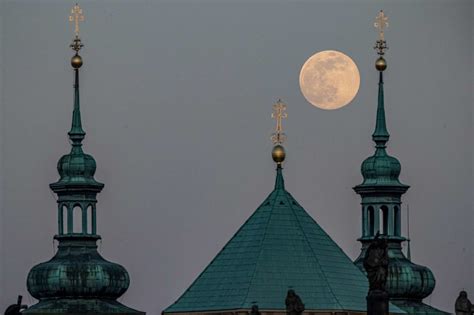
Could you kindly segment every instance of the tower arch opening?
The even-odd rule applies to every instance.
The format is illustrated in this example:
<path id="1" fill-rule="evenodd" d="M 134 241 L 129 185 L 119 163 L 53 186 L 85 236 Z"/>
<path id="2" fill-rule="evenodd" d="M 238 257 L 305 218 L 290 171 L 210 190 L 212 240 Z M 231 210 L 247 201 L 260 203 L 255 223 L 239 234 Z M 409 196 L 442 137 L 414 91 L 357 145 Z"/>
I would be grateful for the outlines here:
<path id="1" fill-rule="evenodd" d="M 83 214 L 83 210 L 81 206 L 79 205 L 75 205 L 72 210 L 72 217 L 73 221 L 72 228 L 72 233 L 82 233 L 83 229 L 82 218 Z"/>
<path id="2" fill-rule="evenodd" d="M 93 216 L 92 212 L 93 210 L 92 205 L 88 205 L 87 210 L 86 208 L 87 218 L 87 228 L 86 230 L 87 234 L 93 234 L 92 221 Z"/>

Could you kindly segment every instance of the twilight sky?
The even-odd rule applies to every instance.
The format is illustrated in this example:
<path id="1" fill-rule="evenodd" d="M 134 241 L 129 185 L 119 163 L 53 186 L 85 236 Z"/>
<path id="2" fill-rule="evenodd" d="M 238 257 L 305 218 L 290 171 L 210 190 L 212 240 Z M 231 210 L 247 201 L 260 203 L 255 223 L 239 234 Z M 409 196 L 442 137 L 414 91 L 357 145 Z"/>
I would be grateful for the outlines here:
<path id="1" fill-rule="evenodd" d="M 373 46 L 377 36 L 372 23 L 380 8 L 389 16 L 387 63 L 385 86 L 387 122 L 391 138 L 387 150 L 402 162 L 401 180 L 412 187 L 404 197 L 403 211 L 409 203 L 413 262 L 429 266 L 437 280 L 436 289 L 425 302 L 451 312 L 459 290 L 464 289 L 474 298 L 473 134 L 473 25 L 474 5 L 471 1 L 267 1 L 182 1 L 80 1 L 87 19 L 81 28 L 84 64 L 81 70 L 81 99 L 83 126 L 87 134 L 83 148 L 98 161 L 96 179 L 106 184 L 98 199 L 98 232 L 104 237 L 99 247 L 104 257 L 125 266 L 131 275 L 131 286 L 120 302 L 155 315 L 178 298 L 273 188 L 274 164 L 271 159 L 272 105 L 280 96 L 288 105 L 288 117 L 283 126 L 288 137 L 285 170 L 286 188 L 353 260 L 360 250 L 360 198 L 350 189 L 361 182 L 360 163 L 373 152 L 372 133 L 375 122 L 377 76 Z M 33 265 L 50 259 L 55 252 L 56 202 L 47 184 L 57 180 L 56 161 L 69 150 L 67 135 L 71 121 L 73 72 L 70 66 L 72 28 L 66 20 L 74 1 L 0 1 L 0 311 L 22 294 L 27 304 L 35 303 L 26 290 L 26 276 Z M 328 49 L 339 50 L 351 56 L 359 67 L 361 82 L 359 93 L 349 107 L 329 112 L 312 107 L 302 96 L 297 82 L 301 65 L 315 52 Z M 402 232 L 406 236 L 406 214 L 404 210 Z"/>

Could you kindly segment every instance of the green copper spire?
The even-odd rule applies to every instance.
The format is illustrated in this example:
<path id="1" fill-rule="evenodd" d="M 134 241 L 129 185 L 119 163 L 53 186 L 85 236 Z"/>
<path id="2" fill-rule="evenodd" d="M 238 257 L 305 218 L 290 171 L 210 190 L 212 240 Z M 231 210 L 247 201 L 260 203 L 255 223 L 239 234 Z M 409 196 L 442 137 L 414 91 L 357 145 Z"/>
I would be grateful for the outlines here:
<path id="1" fill-rule="evenodd" d="M 376 126 L 374 132 L 372 136 L 377 148 L 384 148 L 386 143 L 389 139 L 389 134 L 387 130 L 386 124 L 384 104 L 383 77 L 383 73 L 381 70 L 379 74 L 378 103 L 377 109 Z"/>
<path id="2" fill-rule="evenodd" d="M 355 192 L 362 197 L 362 236 L 358 239 L 362 244 L 361 254 L 354 262 L 364 273 L 363 262 L 367 248 L 373 240 L 378 231 L 387 239 L 388 245 L 389 266 L 386 286 L 391 302 L 409 314 L 447 314 L 423 303 L 422 299 L 430 295 L 434 288 L 435 282 L 433 273 L 426 267 L 414 264 L 403 254 L 401 244 L 408 240 L 402 236 L 401 222 L 401 197 L 408 190 L 409 186 L 402 184 L 399 179 L 401 168 L 400 161 L 386 153 L 386 144 L 389 139 L 389 134 L 387 130 L 384 103 L 384 91 L 383 72 L 388 66 L 383 56 L 387 48 L 383 30 L 388 25 L 386 17 L 382 10 L 377 17 L 375 25 L 379 30 L 380 34 L 375 46 L 379 57 L 374 65 L 379 72 L 378 96 L 377 107 L 376 126 L 372 138 L 376 144 L 375 154 L 362 162 L 361 171 L 364 179 L 362 183 L 354 187 Z"/>
<path id="3" fill-rule="evenodd" d="M 82 127 L 80 108 L 79 84 L 79 68 L 74 68 L 75 73 L 74 94 L 74 106 L 72 120 L 71 129 L 68 134 L 74 146 L 80 146 L 82 141 L 85 137 L 85 133 Z M 77 53 L 75 57 L 78 57 Z"/>
<path id="4" fill-rule="evenodd" d="M 110 314 L 139 315 L 145 314 L 129 308 L 116 301 L 128 289 L 130 280 L 128 273 L 125 268 L 118 264 L 105 260 L 97 251 L 97 241 L 101 238 L 97 233 L 96 207 L 98 195 L 105 185 L 94 180 L 96 162 L 92 156 L 84 153 L 82 149 L 82 142 L 85 136 L 81 121 L 79 91 L 79 69 L 83 64 L 79 51 L 83 46 L 78 34 L 79 29 L 78 22 L 83 19 L 81 8 L 76 4 L 72 10 L 71 21 L 76 22 L 76 35 L 70 47 L 76 51 L 70 63 L 74 69 L 74 105 L 71 129 L 68 134 L 72 145 L 70 153 L 62 156 L 58 162 L 57 167 L 60 178 L 57 182 L 50 184 L 50 188 L 57 194 L 58 232 L 54 237 L 58 242 L 58 249 L 54 257 L 48 261 L 37 265 L 32 268 L 28 276 L 27 282 L 28 292 L 40 301 L 23 312 L 27 314 L 36 315 L 85 314 L 106 315 Z"/>

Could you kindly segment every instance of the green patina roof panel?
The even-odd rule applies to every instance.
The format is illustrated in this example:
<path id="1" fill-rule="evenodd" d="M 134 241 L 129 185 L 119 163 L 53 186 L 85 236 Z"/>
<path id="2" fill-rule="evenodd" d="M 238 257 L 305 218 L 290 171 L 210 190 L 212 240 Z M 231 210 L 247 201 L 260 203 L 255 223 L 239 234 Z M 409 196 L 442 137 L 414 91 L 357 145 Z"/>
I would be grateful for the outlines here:
<path id="1" fill-rule="evenodd" d="M 392 300 L 391 303 L 395 305 L 399 308 L 406 312 L 406 313 L 414 315 L 446 315 L 450 314 L 450 313 L 439 310 L 431 306 L 418 301 L 400 300 Z"/>
<path id="2" fill-rule="evenodd" d="M 284 302 L 288 289 L 292 288 L 299 294 L 308 310 L 343 310 L 366 311 L 367 279 L 330 237 L 295 200 L 284 188 L 282 173 L 278 168 L 275 189 L 243 225 L 194 282 L 176 302 L 164 311 L 166 313 L 200 311 L 210 311 L 249 308 L 255 303 L 262 309 L 285 309 Z"/>

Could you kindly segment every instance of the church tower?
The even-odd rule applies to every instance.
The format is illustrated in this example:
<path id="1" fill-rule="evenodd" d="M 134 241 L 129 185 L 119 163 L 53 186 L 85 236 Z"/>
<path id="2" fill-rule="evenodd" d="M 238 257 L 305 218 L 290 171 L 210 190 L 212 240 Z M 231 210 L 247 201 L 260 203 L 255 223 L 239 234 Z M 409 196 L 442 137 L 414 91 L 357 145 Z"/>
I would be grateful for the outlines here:
<path id="1" fill-rule="evenodd" d="M 118 264 L 110 262 L 101 257 L 97 250 L 97 241 L 101 238 L 97 232 L 96 208 L 97 196 L 105 185 L 95 180 L 96 163 L 93 157 L 83 152 L 82 142 L 85 137 L 85 133 L 82 127 L 79 94 L 79 70 L 83 64 L 82 57 L 78 54 L 83 45 L 79 36 L 79 22 L 83 20 L 82 10 L 77 4 L 73 7 L 70 21 L 75 22 L 75 37 L 70 47 L 76 52 L 71 61 L 74 72 L 74 105 L 71 128 L 68 134 L 72 147 L 70 153 L 63 156 L 58 162 L 57 167 L 60 177 L 57 182 L 50 184 L 50 188 L 57 194 L 58 233 L 53 238 L 58 241 L 58 249 L 55 255 L 51 260 L 34 266 L 29 273 L 27 281 L 28 292 L 40 301 L 23 312 L 27 314 L 33 315 L 60 314 L 107 314 L 143 315 L 144 313 L 127 307 L 116 301 L 129 287 L 129 276 L 125 268 Z"/>
<path id="2" fill-rule="evenodd" d="M 375 22 L 375 27 L 379 29 L 379 37 L 374 48 L 376 49 L 379 56 L 374 65 L 379 72 L 378 95 L 378 100 L 375 129 L 371 137 L 375 143 L 375 153 L 364 161 L 361 166 L 361 170 L 363 177 L 363 182 L 352 189 L 362 197 L 362 236 L 358 239 L 362 244 L 360 256 L 355 260 L 355 264 L 364 272 L 363 261 L 367 249 L 377 233 L 388 240 L 389 272 L 386 285 L 391 302 L 409 314 L 447 314 L 423 303 L 422 300 L 431 294 L 435 286 L 435 278 L 429 268 L 415 264 L 403 254 L 401 245 L 406 239 L 401 232 L 401 197 L 410 187 L 400 182 L 399 177 L 401 170 L 401 163 L 394 157 L 389 155 L 386 150 L 388 141 L 390 136 L 387 129 L 384 105 L 384 88 L 383 73 L 387 67 L 386 61 L 383 57 L 387 48 L 386 42 L 384 38 L 384 30 L 388 25 L 386 16 L 381 10 Z"/>

